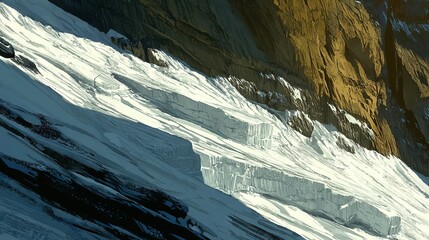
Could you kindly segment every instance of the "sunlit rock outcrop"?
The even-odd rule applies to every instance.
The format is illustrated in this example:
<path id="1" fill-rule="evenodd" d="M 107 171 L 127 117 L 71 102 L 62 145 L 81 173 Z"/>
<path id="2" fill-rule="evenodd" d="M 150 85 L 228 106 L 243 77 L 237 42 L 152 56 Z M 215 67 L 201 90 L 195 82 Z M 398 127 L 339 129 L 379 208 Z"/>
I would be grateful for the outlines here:
<path id="1" fill-rule="evenodd" d="M 429 33 L 427 25 L 427 1 L 380 0 L 376 1 L 333 0 L 325 1 L 292 1 L 278 0 L 244 1 L 168 0 L 163 2 L 148 0 L 116 1 L 112 0 L 102 1 L 94 0 L 78 2 L 63 0 L 49 0 L 106 32 L 113 28 L 131 39 L 124 47 L 144 59 L 149 60 L 147 48 L 160 48 L 169 52 L 201 71 L 210 75 L 221 75 L 232 76 L 231 83 L 247 98 L 263 103 L 276 110 L 295 109 L 304 111 L 310 118 L 337 126 L 345 135 L 367 148 L 376 150 L 386 155 L 391 154 L 398 156 L 419 171 L 427 174 L 429 170 L 427 124 L 422 118 L 428 93 L 429 66 L 426 51 L 429 47 L 425 40 Z M 367 124 L 374 134 L 374 138 L 367 138 L 354 132 L 333 118 L 326 118 L 328 108 L 326 101 L 345 111 Z M 277 76 L 303 90 L 305 98 L 301 102 L 287 101 L 290 90 L 279 78 L 269 76 Z M 408 138 L 411 145 L 403 146 L 402 138 Z M 400 112 L 398 108 L 405 108 L 407 113 Z M 261 98 L 261 92 L 267 94 Z M 407 121 L 395 121 L 399 118 Z"/>

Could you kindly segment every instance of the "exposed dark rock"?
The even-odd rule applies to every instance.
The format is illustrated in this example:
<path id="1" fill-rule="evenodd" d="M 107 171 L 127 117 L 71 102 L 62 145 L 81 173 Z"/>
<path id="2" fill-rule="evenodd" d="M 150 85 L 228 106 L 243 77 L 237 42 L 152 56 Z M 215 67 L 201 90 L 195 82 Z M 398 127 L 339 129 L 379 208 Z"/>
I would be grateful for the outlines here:
<path id="1" fill-rule="evenodd" d="M 339 138 L 338 136 L 337 143 L 336 141 L 337 146 L 341 148 L 342 149 L 346 150 L 346 151 L 354 154 L 355 153 L 355 149 L 353 145 L 349 143 L 349 141 L 345 139 L 346 138 L 340 136 Z"/>
<path id="2" fill-rule="evenodd" d="M 70 0 L 49 0 L 106 32 L 113 28 L 135 42 L 140 42 L 143 49 L 154 48 L 165 50 L 200 71 L 209 75 L 233 76 L 230 82 L 246 97 L 277 110 L 300 110 L 306 113 L 311 119 L 334 125 L 346 136 L 364 147 L 400 157 L 408 164 L 422 173 L 429 174 L 429 161 L 424 157 L 429 155 L 428 141 L 416 141 L 417 135 L 428 135 L 421 130 L 428 128 L 426 121 L 422 121 L 422 104 L 429 96 L 429 53 L 428 32 L 424 25 L 428 23 L 429 2 L 420 0 L 390 0 L 362 1 L 346 0 L 284 1 L 258 0 L 244 1 L 168 0 L 164 1 L 142 0 L 119 1 L 109 0 L 74 1 Z M 359 129 L 345 122 L 343 118 L 330 116 L 327 102 L 346 111 L 369 126 L 374 136 L 368 137 L 366 133 L 358 133 Z M 416 128 L 395 119 L 404 117 L 399 113 L 385 113 L 391 111 L 396 111 L 399 107 L 411 111 L 419 126 Z M 303 98 L 299 101 L 293 98 L 289 87 L 282 83 L 278 77 L 301 89 Z M 405 138 L 411 143 L 406 148 L 401 142 Z M 411 122 L 412 118 L 407 119 L 406 123 Z M 260 93 L 266 93 L 262 98 Z"/>
<path id="3" fill-rule="evenodd" d="M 146 51 L 143 45 L 142 41 L 139 40 L 135 41 L 131 41 L 127 39 L 123 38 L 119 38 L 111 37 L 111 41 L 116 45 L 121 48 L 129 51 L 134 55 L 139 58 L 143 60 L 147 60 L 146 54 L 145 51 Z"/>
<path id="4" fill-rule="evenodd" d="M 14 58 L 15 56 L 15 52 L 14 48 L 11 43 L 5 40 L 4 38 L 0 37 L 0 56 L 1 56 L 5 58 Z"/>
<path id="5" fill-rule="evenodd" d="M 147 50 L 147 61 L 154 64 L 159 66 L 162 67 L 168 67 L 168 64 L 162 60 L 157 57 L 154 51 L 154 49 L 150 48 L 148 49 Z"/>
<path id="6" fill-rule="evenodd" d="M 312 121 L 306 115 L 301 112 L 297 112 L 297 114 L 295 114 L 288 119 L 288 124 L 293 128 L 302 134 L 307 137 L 311 137 L 314 127 Z"/>
<path id="7" fill-rule="evenodd" d="M 23 161 L 2 155 L 0 157 L 0 171 L 4 174 L 15 180 L 27 188 L 38 194 L 44 199 L 69 213 L 90 221 L 105 223 L 107 231 L 112 231 L 109 226 L 116 226 L 124 229 L 140 237 L 148 239 L 164 239 L 169 238 L 174 239 L 176 235 L 186 239 L 204 239 L 204 237 L 181 225 L 177 222 L 173 222 L 167 218 L 158 213 L 159 209 L 152 209 L 153 202 L 156 202 L 162 206 L 162 202 L 169 201 L 174 202 L 174 199 L 158 191 L 149 190 L 140 188 L 140 192 L 144 193 L 132 197 L 140 199 L 138 203 L 124 196 L 117 195 L 113 198 L 104 192 L 83 183 L 81 179 L 75 177 L 67 172 L 62 173 L 52 169 L 42 170 L 42 167 L 29 164 Z M 186 216 L 186 214 L 172 215 L 178 218 Z M 9 167 L 10 164 L 20 166 L 18 171 L 16 167 Z M 116 187 L 126 188 L 122 184 Z M 127 239 L 133 239 L 132 235 L 127 237 Z M 125 236 L 117 235 L 120 239 Z"/>
<path id="8" fill-rule="evenodd" d="M 33 73 L 40 74 L 40 73 L 35 63 L 30 60 L 24 56 L 18 55 L 12 60 L 14 61 L 18 64 L 29 70 L 33 72 Z"/>
<path id="9" fill-rule="evenodd" d="M 184 224 L 188 218 L 188 207 L 182 202 L 159 190 L 145 186 L 141 186 L 129 182 L 123 177 L 117 176 L 103 168 L 93 168 L 97 165 L 86 165 L 84 160 L 66 155 L 45 144 L 41 139 L 32 137 L 29 130 L 48 139 L 63 144 L 68 140 L 54 129 L 44 116 L 39 116 L 40 125 L 29 122 L 20 116 L 19 110 L 13 110 L 4 104 L 0 104 L 0 114 L 12 122 L 25 128 L 18 128 L 9 122 L 0 119 L 0 126 L 32 146 L 34 151 L 39 152 L 46 157 L 46 162 L 56 163 L 59 167 L 53 168 L 37 163 L 30 163 L 0 153 L 0 172 L 19 183 L 24 187 L 39 195 L 49 205 L 62 210 L 86 220 L 97 224 L 120 239 L 135 239 L 135 236 L 146 239 L 206 239 L 203 235 L 194 231 Z M 127 231 L 118 231 L 115 227 L 121 228 Z M 114 190 L 119 194 L 111 195 Z"/>

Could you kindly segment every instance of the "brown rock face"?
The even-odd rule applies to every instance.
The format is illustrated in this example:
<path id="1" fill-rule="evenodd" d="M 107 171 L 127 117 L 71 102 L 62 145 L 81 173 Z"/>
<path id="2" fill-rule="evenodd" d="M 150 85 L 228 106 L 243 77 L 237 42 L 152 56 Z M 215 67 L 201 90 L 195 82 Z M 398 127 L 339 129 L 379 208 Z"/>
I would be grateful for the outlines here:
<path id="1" fill-rule="evenodd" d="M 231 82 L 245 97 L 258 101 L 278 110 L 292 109 L 306 112 L 310 118 L 334 125 L 348 137 L 365 147 L 376 150 L 384 154 L 392 154 L 400 157 L 414 169 L 429 175 L 429 64 L 429 0 L 380 0 L 359 2 L 352 0 L 203 0 L 130 0 L 126 1 L 108 0 L 49 0 L 64 9 L 78 16 L 104 31 L 114 29 L 140 44 L 138 54 L 146 57 L 147 48 L 160 48 L 171 53 L 197 69 L 210 75 L 232 75 Z M 331 111 L 328 103 L 334 105 L 366 123 L 373 131 L 373 135 L 357 128 L 342 115 Z M 284 84 L 282 78 L 294 86 L 302 89 L 302 100 L 293 99 L 290 87 Z M 261 98 L 259 92 L 268 93 Z"/>

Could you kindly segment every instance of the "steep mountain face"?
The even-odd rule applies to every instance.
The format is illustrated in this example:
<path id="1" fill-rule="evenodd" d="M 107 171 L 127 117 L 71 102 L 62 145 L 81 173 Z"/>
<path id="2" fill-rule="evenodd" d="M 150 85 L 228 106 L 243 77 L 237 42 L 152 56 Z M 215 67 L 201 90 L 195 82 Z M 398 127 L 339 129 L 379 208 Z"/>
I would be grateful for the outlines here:
<path id="1" fill-rule="evenodd" d="M 128 38 L 115 31 L 102 32 L 47 0 L 1 0 L 0 5 L 0 52 L 13 48 L 16 56 L 0 57 L 0 239 L 332 239 L 428 239 L 429 220 L 429 180 L 413 170 L 398 158 L 381 154 L 368 148 L 378 148 L 377 141 L 390 142 L 388 137 L 382 138 L 373 125 L 358 114 L 350 114 L 355 100 L 362 108 L 355 108 L 364 114 L 371 109 L 371 101 L 360 103 L 358 92 L 349 82 L 338 85 L 355 70 L 362 90 L 371 85 L 370 72 L 382 79 L 375 82 L 378 100 L 376 124 L 384 118 L 387 133 L 391 127 L 398 153 L 416 157 L 414 168 L 422 168 L 416 145 L 424 149 L 424 103 L 419 97 L 415 108 L 404 83 L 420 71 L 424 72 L 424 58 L 412 53 L 410 39 L 425 29 L 424 20 L 416 26 L 403 21 L 419 22 L 409 16 L 408 9 L 396 9 L 382 3 L 331 2 L 331 7 L 315 4 L 252 2 L 256 8 L 242 8 L 240 4 L 219 1 L 205 2 L 152 2 L 116 1 L 107 6 L 101 1 L 63 1 L 64 7 L 80 7 L 81 16 L 106 27 L 115 24 L 146 28 L 140 31 L 144 38 Z M 126 20 L 125 16 L 143 17 L 143 10 L 150 12 L 146 20 L 168 19 L 141 25 Z M 316 30 L 331 25 L 324 34 L 326 43 L 317 43 Z M 408 56 L 423 62 L 421 67 L 403 63 Z M 303 19 L 314 18 L 315 29 L 311 33 Z M 311 77 L 313 67 L 320 67 L 323 78 Z M 374 20 L 374 30 L 368 30 L 364 18 Z M 365 41 L 368 51 L 359 52 L 359 41 Z M 351 21 L 355 16 L 349 12 L 362 13 L 362 21 Z M 211 76 L 205 73 L 230 75 L 235 68 L 235 76 Z M 222 49 L 211 54 L 200 52 L 208 49 Z M 372 34 L 381 39 L 378 43 L 371 42 Z M 125 11 L 113 17 L 105 13 Z M 184 27 L 186 22 L 192 22 L 196 27 Z M 277 48 L 289 51 L 293 59 Z M 198 71 L 177 56 L 195 65 Z M 222 64 L 228 63 L 229 68 L 221 70 Z M 217 53 L 220 61 L 211 62 Z M 310 10 L 292 10 L 308 6 Z M 154 48 L 158 46 L 176 54 Z M 356 39 L 348 43 L 349 35 Z M 341 14 L 334 11 L 343 7 Z"/>
<path id="2" fill-rule="evenodd" d="M 143 0 L 120 1 L 108 0 L 75 1 L 71 0 L 49 0 L 59 6 L 85 20 L 106 33 L 111 28 L 127 36 L 134 44 L 128 48 L 146 61 L 151 61 L 150 47 L 165 50 L 206 74 L 232 76 L 229 81 L 247 98 L 265 104 L 275 110 L 296 109 L 304 112 L 312 119 L 332 124 L 347 136 L 367 148 L 376 150 L 386 155 L 391 154 L 401 157 L 406 163 L 422 173 L 429 174 L 429 129 L 428 125 L 429 87 L 428 39 L 429 35 L 428 15 L 429 5 L 427 0 L 354 1 L 350 0 L 307 1 L 269 0 L 220 0 L 216 1 L 202 0 L 167 0 L 163 1 Z M 359 124 L 344 117 L 343 109 L 364 123 Z M 300 88 L 301 98 L 296 99 L 290 85 Z M 334 111 L 333 104 L 340 111 Z"/>
<path id="3" fill-rule="evenodd" d="M 428 126 L 429 122 L 428 110 L 429 88 L 429 66 L 428 62 L 429 56 L 428 52 L 429 46 L 427 40 L 429 36 L 429 12 L 429 1 L 390 1 L 389 5 L 385 36 L 386 59 L 387 77 L 392 95 L 398 105 L 405 110 L 405 119 L 407 128 L 411 136 L 405 134 L 405 139 L 415 139 L 418 145 L 422 144 L 426 146 L 429 141 L 429 130 Z M 424 154 L 421 158 L 424 164 L 428 162 L 429 155 L 426 150 Z M 411 147 L 400 145 L 400 152 L 406 152 Z M 428 174 L 427 167 L 424 173 Z"/>

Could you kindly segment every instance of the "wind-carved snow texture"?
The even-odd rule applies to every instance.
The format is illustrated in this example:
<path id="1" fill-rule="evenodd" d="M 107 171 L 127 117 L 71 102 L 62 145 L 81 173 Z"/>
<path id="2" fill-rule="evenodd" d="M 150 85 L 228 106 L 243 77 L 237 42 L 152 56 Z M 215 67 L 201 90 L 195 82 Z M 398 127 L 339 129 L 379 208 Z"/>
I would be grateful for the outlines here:
<path id="1" fill-rule="evenodd" d="M 245 191 L 253 192 L 277 199 L 291 205 L 297 206 L 307 212 L 325 217 L 347 226 L 359 226 L 372 231 L 379 235 L 385 236 L 398 233 L 400 229 L 401 218 L 397 216 L 392 216 L 369 204 L 352 196 L 347 196 L 335 193 L 324 184 L 301 178 L 288 175 L 276 169 L 270 169 L 263 167 L 257 167 L 223 157 L 210 156 L 203 153 L 199 153 L 201 157 L 201 169 L 205 183 L 213 187 L 221 190 L 227 193 L 231 193 Z"/>
<path id="2" fill-rule="evenodd" d="M 208 129 L 225 137 L 243 144 L 257 146 L 266 148 L 270 148 L 272 143 L 273 126 L 267 123 L 250 123 L 229 115 L 222 109 L 214 107 L 203 102 L 197 101 L 175 92 L 171 92 L 160 89 L 153 89 L 119 74 L 113 74 L 116 79 L 126 85 L 136 93 L 146 98 L 156 102 L 160 106 L 162 110 L 166 111 L 171 114 L 203 126 Z"/>
<path id="3" fill-rule="evenodd" d="M 205 184 L 229 193 L 240 191 L 251 191 L 279 199 L 316 215 L 321 215 L 347 226 L 358 226 L 372 231 L 379 235 L 384 236 L 399 233 L 401 219 L 397 216 L 392 216 L 363 201 L 358 200 L 354 197 L 337 194 L 323 184 L 300 178 L 289 176 L 278 170 L 256 167 L 225 158 L 211 157 L 202 153 L 198 153 L 201 158 L 201 169 Z M 226 115 L 224 111 L 201 102 L 196 101 L 180 94 L 159 89 L 151 89 L 131 79 L 115 74 L 114 77 L 138 94 L 157 103 L 161 109 L 180 118 L 189 120 L 223 135 L 242 144 L 266 147 L 271 147 L 272 125 L 265 123 L 252 125 L 242 120 Z M 177 158 L 174 149 L 166 148 L 156 152 L 162 155 L 168 155 L 165 159 L 171 160 L 170 164 L 177 164 L 178 168 L 186 171 L 195 172 L 195 166 L 199 166 L 192 157 Z"/>
<path id="4" fill-rule="evenodd" d="M 336 194 L 323 184 L 300 178 L 289 176 L 277 170 L 265 168 L 259 168 L 234 161 L 227 158 L 213 158 L 199 152 L 201 159 L 201 169 L 205 184 L 229 193 L 239 191 L 252 191 L 270 196 L 285 201 L 289 204 L 295 205 L 306 211 L 317 215 L 321 215 L 347 226 L 359 226 L 383 236 L 399 233 L 401 219 L 397 216 L 392 216 L 363 201 L 358 200 L 354 197 Z M 138 82 L 121 75 L 113 74 L 116 79 L 126 85 L 137 94 L 156 102 L 161 109 L 180 118 L 189 120 L 233 140 L 243 144 L 271 148 L 273 126 L 267 123 L 261 123 L 252 125 L 245 121 L 229 116 L 222 110 L 174 92 L 170 92 L 160 89 L 151 89 Z M 199 164 L 189 163 L 194 166 Z"/>
<path id="5" fill-rule="evenodd" d="M 284 230 L 289 229 L 308 239 L 383 239 L 387 236 L 400 239 L 427 239 L 429 208 L 429 187 L 409 168 L 397 158 L 384 156 L 361 147 L 346 139 L 354 151 L 347 151 L 337 147 L 338 138 L 344 136 L 331 126 L 312 121 L 313 130 L 310 137 L 303 136 L 281 121 L 276 115 L 247 100 L 223 77 L 211 78 L 197 72 L 162 51 L 153 51 L 168 67 L 154 66 L 118 49 L 111 43 L 108 35 L 100 32 L 73 16 L 62 11 L 45 0 L 3 0 L 0 4 L 0 33 L 13 44 L 19 55 L 34 63 L 38 73 L 15 61 L 0 59 L 0 99 L 6 103 L 13 103 L 22 118 L 34 125 L 44 126 L 42 119 L 33 117 L 40 114 L 52 123 L 52 137 L 66 136 L 85 150 L 85 164 L 93 160 L 95 165 L 127 177 L 134 182 L 148 182 L 184 202 L 189 208 L 189 216 L 198 221 L 205 230 L 205 236 L 215 239 L 245 239 L 262 237 L 250 237 L 247 230 L 252 229 L 257 232 L 259 227 L 277 236 L 285 237 Z M 0 153 L 28 161 L 36 159 L 46 165 L 45 156 L 33 152 L 28 146 L 0 127 L 0 143 L 7 142 L 15 146 L 0 144 Z M 73 148 L 67 150 L 55 144 L 55 148 L 63 155 L 80 156 L 79 151 Z M 3 199 L 16 199 L 15 195 L 7 193 L 2 188 L 0 203 L 10 207 Z M 348 121 L 366 127 L 349 116 L 345 115 Z M 32 134 L 44 133 L 37 126 Z M 46 144 L 56 140 L 37 139 Z M 239 200 L 213 189 L 215 188 L 230 194 Z M 294 92 L 293 96 L 299 100 L 300 92 Z M 289 116 L 294 113 L 289 111 L 281 115 Z M 241 231 L 245 224 L 249 229 Z M 82 176 L 74 176 L 83 181 Z"/>

